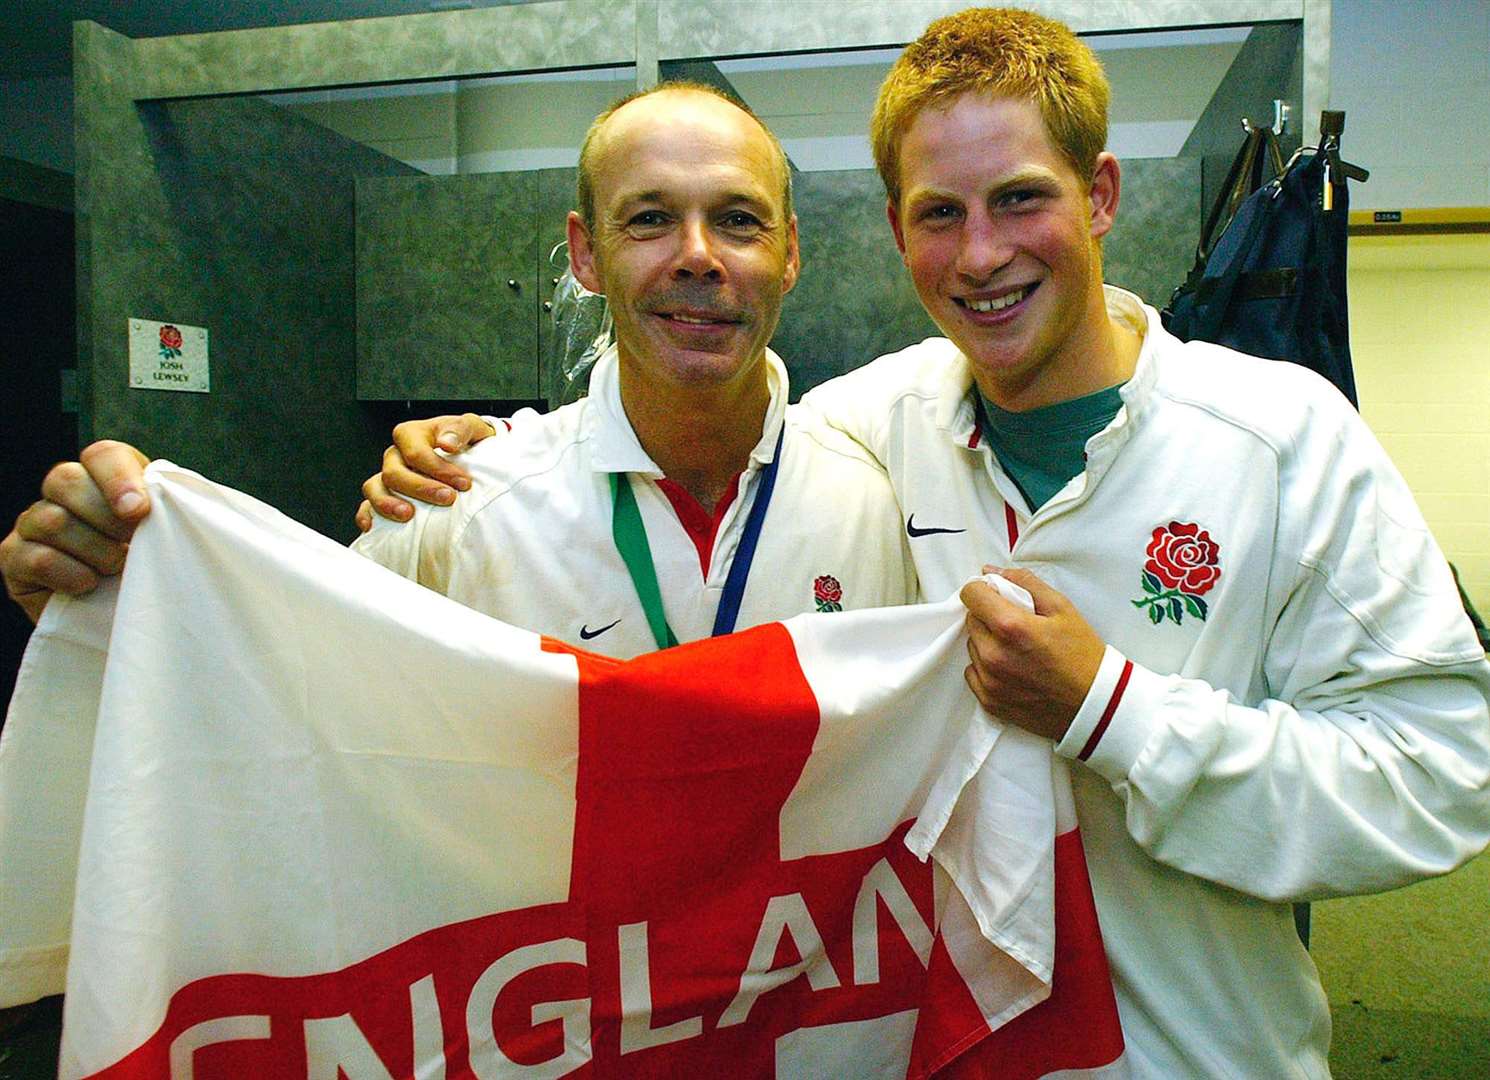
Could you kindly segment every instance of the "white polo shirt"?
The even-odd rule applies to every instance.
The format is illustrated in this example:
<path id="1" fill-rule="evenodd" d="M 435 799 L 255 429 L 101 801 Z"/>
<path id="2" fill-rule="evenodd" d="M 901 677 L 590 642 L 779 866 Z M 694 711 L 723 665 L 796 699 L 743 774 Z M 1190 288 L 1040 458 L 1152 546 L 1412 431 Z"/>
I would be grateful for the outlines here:
<path id="1" fill-rule="evenodd" d="M 787 372 L 779 358 L 767 351 L 770 400 L 761 437 L 716 530 L 704 573 L 700 553 L 659 482 L 664 474 L 639 443 L 620 402 L 618 362 L 612 349 L 594 367 L 588 398 L 545 415 L 525 412 L 460 458 L 474 484 L 449 507 L 419 505 L 411 523 L 378 520 L 353 549 L 414 580 L 497 619 L 600 653 L 625 658 L 657 649 L 635 589 L 613 539 L 611 473 L 628 474 L 650 547 L 668 623 L 680 642 L 707 638 L 765 468 L 774 458 L 778 434 L 785 428 L 781 464 L 741 602 L 738 629 L 819 609 L 894 606 L 917 600 L 917 584 L 900 515 L 884 471 L 862 448 L 800 407 L 788 405 Z"/>

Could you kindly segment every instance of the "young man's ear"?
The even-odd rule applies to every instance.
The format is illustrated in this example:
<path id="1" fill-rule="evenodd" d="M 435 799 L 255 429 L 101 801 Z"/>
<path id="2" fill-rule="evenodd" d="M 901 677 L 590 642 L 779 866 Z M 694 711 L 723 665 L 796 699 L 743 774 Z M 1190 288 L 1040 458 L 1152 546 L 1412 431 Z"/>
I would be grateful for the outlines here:
<path id="1" fill-rule="evenodd" d="M 906 255 L 906 249 L 902 225 L 896 202 L 892 199 L 887 199 L 886 206 L 886 212 L 896 244 L 904 262 Z"/>
<path id="2" fill-rule="evenodd" d="M 589 229 L 585 225 L 577 211 L 571 211 L 566 218 L 566 231 L 571 272 L 577 281 L 586 289 L 594 293 L 603 293 L 597 267 Z"/>
<path id="3" fill-rule="evenodd" d="M 1121 171 L 1115 155 L 1104 151 L 1098 155 L 1089 195 L 1091 208 L 1091 234 L 1094 239 L 1099 239 L 1107 234 L 1113 226 L 1120 197 Z"/>

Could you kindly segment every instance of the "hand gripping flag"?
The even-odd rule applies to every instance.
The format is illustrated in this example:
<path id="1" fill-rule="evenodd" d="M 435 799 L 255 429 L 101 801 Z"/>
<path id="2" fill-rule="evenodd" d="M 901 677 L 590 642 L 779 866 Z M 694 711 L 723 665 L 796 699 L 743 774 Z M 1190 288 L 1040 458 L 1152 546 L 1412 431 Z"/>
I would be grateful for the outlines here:
<path id="1" fill-rule="evenodd" d="M 135 538 L 123 584 L 81 601 L 53 600 L 36 632 L 0 746 L 0 1006 L 65 990 L 63 1077 L 196 1078 L 801 1077 L 1122 1075 L 1122 1039 L 1063 767 L 1040 740 L 989 722 L 963 686 L 962 608 L 949 604 L 795 619 L 621 663 L 582 653 L 496 622 L 394 576 L 242 495 L 160 462 L 148 470 L 154 510 Z"/>

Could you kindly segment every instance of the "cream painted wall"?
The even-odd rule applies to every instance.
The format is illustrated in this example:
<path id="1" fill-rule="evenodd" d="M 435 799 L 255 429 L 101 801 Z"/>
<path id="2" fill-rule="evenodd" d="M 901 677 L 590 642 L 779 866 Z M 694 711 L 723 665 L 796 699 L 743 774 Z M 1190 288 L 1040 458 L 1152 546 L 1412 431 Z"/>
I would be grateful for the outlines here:
<path id="1" fill-rule="evenodd" d="M 1350 241 L 1349 295 L 1354 369 L 1363 416 L 1407 479 L 1434 533 L 1482 615 L 1490 611 L 1490 302 L 1490 236 L 1356 237 Z M 1331 900 L 1313 905 L 1312 952 L 1331 1004 L 1336 1028 L 1330 1061 L 1337 1076 L 1366 1080 L 1394 1077 L 1490 1075 L 1490 977 L 1483 937 L 1490 914 L 1490 854 L 1482 855 L 1454 874 L 1384 894 Z"/>
<path id="2" fill-rule="evenodd" d="M 1490 612 L 1490 299 L 1490 236 L 1399 237 L 1358 237 L 1351 240 L 1349 283 L 1352 349 L 1361 412 L 1408 481 L 1434 533 L 1482 615 Z"/>

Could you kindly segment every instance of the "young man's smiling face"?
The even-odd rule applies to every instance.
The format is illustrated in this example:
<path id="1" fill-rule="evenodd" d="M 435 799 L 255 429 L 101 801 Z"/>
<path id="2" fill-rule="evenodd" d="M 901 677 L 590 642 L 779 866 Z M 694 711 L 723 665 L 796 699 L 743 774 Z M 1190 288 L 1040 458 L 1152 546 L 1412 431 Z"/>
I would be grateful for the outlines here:
<path id="1" fill-rule="evenodd" d="M 1099 239 L 1111 229 L 1120 185 L 1117 164 L 1111 154 L 1100 154 L 1092 186 L 1088 187 L 1050 140 L 1038 107 L 1029 100 L 967 93 L 940 109 L 927 108 L 916 116 L 902 138 L 899 157 L 901 198 L 888 210 L 896 238 L 924 306 L 941 329 L 971 361 L 980 389 L 999 406 L 1020 411 L 1069 399 L 1112 384 L 1104 356 L 1111 351 L 1102 283 Z"/>
<path id="2" fill-rule="evenodd" d="M 588 289 L 606 294 L 613 315 L 622 372 L 639 386 L 704 389 L 764 378 L 763 353 L 777 324 L 783 295 L 795 284 L 798 268 L 795 220 L 786 212 L 781 159 L 760 124 L 730 103 L 702 93 L 679 90 L 653 94 L 623 106 L 606 122 L 592 178 L 595 222 L 591 230 L 571 214 L 569 235 L 575 275 Z"/>

